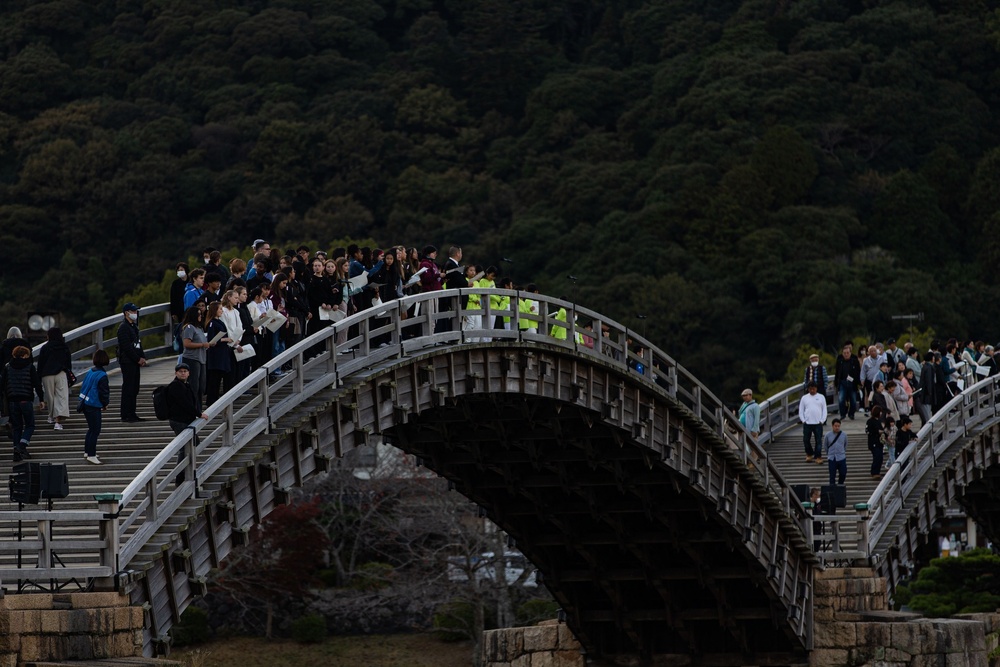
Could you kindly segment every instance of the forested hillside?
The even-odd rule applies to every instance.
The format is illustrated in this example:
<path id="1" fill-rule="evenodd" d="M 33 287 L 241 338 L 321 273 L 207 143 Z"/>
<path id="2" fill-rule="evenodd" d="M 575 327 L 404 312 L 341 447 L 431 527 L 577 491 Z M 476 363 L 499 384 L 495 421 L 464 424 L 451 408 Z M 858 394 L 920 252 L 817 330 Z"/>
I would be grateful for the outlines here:
<path id="1" fill-rule="evenodd" d="M 783 371 L 793 350 L 806 343 L 832 350 L 847 336 L 896 334 L 905 327 L 890 316 L 921 310 L 938 333 L 998 340 L 1000 316 L 992 305 L 1000 245 L 999 19 L 994 0 L 879 1 L 845 0 L 160 0 L 3 0 L 0 9 L 0 239 L 5 255 L 0 297 L 4 323 L 22 324 L 27 307 L 59 310 L 65 326 L 110 311 L 118 297 L 207 245 L 227 247 L 262 237 L 278 242 L 370 237 L 386 243 L 462 245 L 473 263 L 513 258 L 513 277 L 633 323 L 721 393 Z"/>

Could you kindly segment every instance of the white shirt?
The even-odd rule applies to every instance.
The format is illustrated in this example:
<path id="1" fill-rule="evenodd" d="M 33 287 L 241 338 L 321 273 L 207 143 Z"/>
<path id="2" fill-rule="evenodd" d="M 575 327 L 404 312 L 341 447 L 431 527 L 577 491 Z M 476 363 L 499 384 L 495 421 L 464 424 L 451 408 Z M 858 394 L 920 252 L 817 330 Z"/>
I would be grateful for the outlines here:
<path id="1" fill-rule="evenodd" d="M 827 418 L 827 406 L 826 397 L 818 393 L 814 394 L 806 394 L 801 397 L 799 404 L 799 418 L 802 423 L 812 425 L 825 423 Z"/>
<path id="2" fill-rule="evenodd" d="M 232 345 L 238 344 L 242 337 L 244 332 L 241 319 L 238 310 L 234 308 L 232 309 L 223 307 L 221 310 L 220 316 L 226 326 L 228 333 L 228 337 L 234 341 Z"/>

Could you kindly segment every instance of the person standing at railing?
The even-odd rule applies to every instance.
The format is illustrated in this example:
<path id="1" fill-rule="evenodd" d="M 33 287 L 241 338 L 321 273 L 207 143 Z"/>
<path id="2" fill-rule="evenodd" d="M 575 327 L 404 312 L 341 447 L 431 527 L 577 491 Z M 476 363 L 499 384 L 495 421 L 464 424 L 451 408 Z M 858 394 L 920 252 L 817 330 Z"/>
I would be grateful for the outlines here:
<path id="1" fill-rule="evenodd" d="M 168 422 L 170 427 L 176 436 L 181 434 L 194 421 L 199 418 L 207 420 L 207 415 L 201 412 L 188 382 L 190 371 L 188 365 L 182 362 L 175 367 L 175 378 L 167 387 L 167 400 Z M 183 470 L 174 481 L 178 486 L 186 479 Z M 177 463 L 181 464 L 185 458 L 185 453 L 182 449 L 178 454 Z"/>
<path id="2" fill-rule="evenodd" d="M 986 345 L 983 352 L 978 359 L 978 365 L 988 369 L 987 377 L 991 377 L 998 374 L 998 367 L 994 352 L 994 347 L 990 345 Z"/>
<path id="3" fill-rule="evenodd" d="M 533 316 L 537 316 L 539 311 L 539 305 L 538 301 L 530 298 L 518 296 L 518 309 L 520 316 L 518 328 L 526 333 L 537 334 L 538 325 L 537 321 L 530 319 L 524 315 Z M 535 283 L 529 283 L 523 291 L 529 294 L 538 294 L 538 288 Z"/>
<path id="4" fill-rule="evenodd" d="M 827 452 L 829 479 L 829 485 L 844 484 L 847 472 L 846 456 L 847 436 L 841 429 L 841 419 L 835 417 L 831 424 L 832 430 L 824 436 L 824 446 Z"/>
<path id="5" fill-rule="evenodd" d="M 811 382 L 808 386 L 808 393 L 800 398 L 799 405 L 799 418 L 803 426 L 803 440 L 806 457 L 806 462 L 822 463 L 823 435 L 823 430 L 827 417 L 827 405 L 825 396 L 819 396 L 817 383 Z M 811 441 L 815 437 L 815 450 Z"/>
<path id="6" fill-rule="evenodd" d="M 754 400 L 752 390 L 748 388 L 743 390 L 742 395 L 743 403 L 739 409 L 738 418 L 740 422 L 755 440 L 756 440 L 760 432 L 760 405 Z"/>
<path id="7" fill-rule="evenodd" d="M 857 393 L 860 386 L 861 369 L 859 361 L 852 353 L 852 348 L 850 344 L 845 344 L 836 362 L 834 383 L 838 396 L 838 403 L 839 415 L 841 419 L 848 418 L 853 420 L 857 409 Z"/>
<path id="8" fill-rule="evenodd" d="M 19 346 L 13 349 L 12 358 L 3 368 L 0 378 L 0 395 L 6 403 L 10 419 L 13 448 L 13 461 L 17 462 L 31 457 L 27 449 L 35 428 L 33 394 L 37 394 L 41 411 L 45 409 L 44 394 L 40 378 L 33 364 L 30 348 L 23 346 Z"/>
<path id="9" fill-rule="evenodd" d="M 190 282 L 186 285 L 183 300 L 183 307 L 185 311 L 189 308 L 205 294 L 204 285 L 206 272 L 204 268 L 199 268 L 192 271 L 190 275 Z"/>
<path id="10" fill-rule="evenodd" d="M 79 403 L 77 411 L 84 414 L 88 427 L 84 442 L 85 454 L 84 459 L 89 463 L 99 466 L 102 462 L 98 459 L 96 449 L 97 441 L 102 429 L 103 412 L 107 410 L 110 400 L 110 391 L 108 377 L 104 369 L 111 362 L 105 350 L 97 350 L 93 356 L 93 366 L 84 378 L 79 394 Z"/>
<path id="11" fill-rule="evenodd" d="M 466 270 L 461 264 L 463 253 L 462 248 L 458 245 L 449 247 L 448 256 L 442 270 L 442 278 L 445 289 L 463 289 L 469 286 L 468 280 L 466 276 Z M 440 321 L 440 331 L 452 331 L 452 321 L 449 319 Z M 451 303 L 447 300 L 443 300 L 441 305 L 443 310 L 451 310 Z"/>
<path id="12" fill-rule="evenodd" d="M 188 265 L 184 262 L 179 262 L 176 266 L 176 279 L 171 283 L 170 290 L 170 311 L 173 323 L 178 323 L 182 320 L 185 312 L 184 301 L 184 296 L 187 285 Z"/>
<path id="13" fill-rule="evenodd" d="M 145 420 L 137 415 L 136 406 L 137 398 L 140 386 L 140 369 L 147 364 L 142 346 L 138 324 L 139 307 L 131 302 L 123 305 L 123 320 L 117 330 L 117 354 L 122 378 L 120 408 L 120 417 L 122 422 L 140 422 Z"/>

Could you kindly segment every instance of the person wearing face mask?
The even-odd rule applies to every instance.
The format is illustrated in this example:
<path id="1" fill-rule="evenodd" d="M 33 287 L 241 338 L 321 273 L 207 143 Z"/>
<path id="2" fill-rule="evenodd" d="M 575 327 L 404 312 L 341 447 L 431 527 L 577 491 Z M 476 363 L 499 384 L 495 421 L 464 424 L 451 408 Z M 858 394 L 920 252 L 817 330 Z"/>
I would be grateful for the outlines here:
<path id="1" fill-rule="evenodd" d="M 120 407 L 120 417 L 123 422 L 138 422 L 145 420 L 136 414 L 136 405 L 140 382 L 140 368 L 146 365 L 145 353 L 142 349 L 139 329 L 137 324 L 139 307 L 130 301 L 123 306 L 123 320 L 118 329 L 117 336 L 117 353 L 122 379 Z"/>
<path id="2" fill-rule="evenodd" d="M 803 387 L 803 393 L 808 393 L 808 387 L 810 383 L 815 383 L 821 396 L 825 396 L 828 379 L 828 375 L 825 366 L 821 365 L 819 361 L 819 355 L 815 353 L 810 355 L 810 364 L 805 368 Z"/>
<path id="3" fill-rule="evenodd" d="M 176 274 L 177 278 L 171 283 L 170 290 L 170 311 L 172 319 L 175 323 L 179 323 L 183 318 L 185 313 L 184 302 L 184 294 L 187 286 L 188 270 L 188 264 L 181 262 L 176 265 Z"/>

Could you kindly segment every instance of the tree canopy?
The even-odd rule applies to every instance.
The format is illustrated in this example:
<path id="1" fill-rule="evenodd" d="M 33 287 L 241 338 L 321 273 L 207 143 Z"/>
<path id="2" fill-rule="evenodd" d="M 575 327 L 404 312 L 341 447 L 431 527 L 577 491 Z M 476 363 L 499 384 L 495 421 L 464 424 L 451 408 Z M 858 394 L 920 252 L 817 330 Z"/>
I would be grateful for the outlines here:
<path id="1" fill-rule="evenodd" d="M 278 243 L 366 236 L 384 243 L 464 245 L 466 260 L 488 265 L 508 256 L 515 283 L 536 282 L 545 293 L 563 294 L 637 328 L 721 394 L 733 395 L 760 376 L 777 377 L 802 345 L 834 352 L 846 338 L 898 336 L 902 328 L 891 316 L 919 311 L 940 334 L 998 340 L 1000 314 L 982 303 L 1000 260 L 1000 78 L 1000 15 L 995 2 L 707 0 L 464 0 L 171 0 L 9 0 L 0 6 L 0 236 L 9 256 L 0 280 L 0 316 L 19 325 L 28 309 L 59 310 L 65 326 L 112 309 L 116 300 L 206 246 L 244 246 L 260 236 Z"/>

